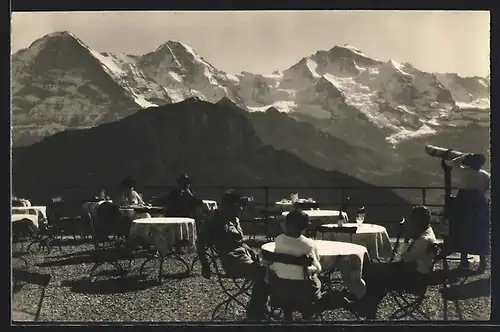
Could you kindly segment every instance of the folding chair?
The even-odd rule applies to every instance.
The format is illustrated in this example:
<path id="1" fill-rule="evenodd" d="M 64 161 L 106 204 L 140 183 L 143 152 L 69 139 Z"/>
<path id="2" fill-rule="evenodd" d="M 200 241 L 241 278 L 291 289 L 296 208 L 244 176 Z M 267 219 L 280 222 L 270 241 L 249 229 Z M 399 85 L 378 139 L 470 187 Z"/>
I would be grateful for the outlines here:
<path id="1" fill-rule="evenodd" d="M 23 269 L 17 269 L 13 268 L 13 284 L 14 288 L 16 287 L 18 282 L 21 281 L 27 282 L 31 284 L 36 284 L 42 287 L 42 290 L 40 298 L 38 302 L 36 313 L 34 315 L 34 321 L 38 321 L 41 311 L 45 294 L 46 289 L 51 279 L 51 275 L 47 274 L 41 274 L 33 272 L 28 271 Z"/>
<path id="2" fill-rule="evenodd" d="M 393 298 L 400 308 L 390 316 L 390 320 L 393 320 L 411 317 L 418 321 L 417 316 L 413 313 L 417 312 L 426 320 L 430 320 L 430 316 L 422 311 L 421 306 L 427 295 L 427 290 L 431 280 L 432 272 L 431 272 L 425 276 L 427 277 L 421 279 L 421 283 L 415 285 L 411 288 L 403 291 L 392 291 L 391 294 Z M 443 250 L 443 244 L 430 244 L 428 250 L 433 254 L 434 259 L 432 264 L 433 268 L 438 261 L 442 261 L 443 267 L 443 289 L 447 289 L 448 264 L 445 252 Z M 447 301 L 443 296 L 444 306 L 444 319 L 447 320 Z M 409 300 L 406 298 L 410 296 L 414 296 L 414 298 Z"/>
<path id="3" fill-rule="evenodd" d="M 203 248 L 207 256 L 209 267 L 206 266 L 201 268 L 210 268 L 210 271 L 214 271 L 217 277 L 217 280 L 226 298 L 214 307 L 211 317 L 212 320 L 221 319 L 222 316 L 218 316 L 222 307 L 224 306 L 224 313 L 227 313 L 230 305 L 233 304 L 237 305 L 236 310 L 241 309 L 246 310 L 247 305 L 251 294 L 250 292 L 253 286 L 253 281 L 239 276 L 234 276 L 227 273 L 222 267 L 222 263 L 216 250 L 213 246 L 209 245 Z M 206 277 L 210 278 L 211 274 Z"/>
<path id="4" fill-rule="evenodd" d="M 285 281 L 276 276 L 273 271 L 269 268 L 270 304 L 271 308 L 279 309 L 282 311 L 284 320 L 291 321 L 294 312 L 301 312 L 303 319 L 311 319 L 318 316 L 321 320 L 321 312 L 318 305 L 318 300 L 313 298 L 312 293 L 310 298 L 300 298 L 292 299 L 288 296 L 285 295 L 280 287 Z M 265 251 L 263 249 L 262 254 L 262 258 L 269 264 L 268 267 L 270 267 L 274 263 L 280 263 L 302 267 L 303 269 L 305 280 L 311 281 L 308 271 L 307 272 L 308 267 L 312 265 L 312 258 L 305 256 L 300 257 L 284 254 Z M 287 295 L 293 293 L 293 290 L 289 289 Z"/>
<path id="5" fill-rule="evenodd" d="M 12 258 L 21 260 L 24 264 L 24 266 L 28 267 L 28 261 L 22 256 L 29 254 L 29 251 L 31 244 L 24 251 L 24 242 L 28 241 L 32 241 L 35 237 L 38 230 L 30 219 L 22 219 L 13 223 L 12 224 Z M 19 251 L 19 243 L 21 247 Z"/>
<path id="6" fill-rule="evenodd" d="M 94 246 L 94 250 L 92 256 L 95 262 L 89 273 L 89 279 L 92 281 L 95 271 L 101 266 L 108 263 L 117 269 L 122 276 L 126 275 L 130 271 L 133 258 L 133 253 L 127 241 L 111 241 L 110 236 L 118 234 L 124 236 L 127 232 L 127 225 L 121 225 L 122 218 L 118 206 L 107 202 L 102 204 L 97 208 L 96 215 L 91 221 L 92 242 Z M 119 262 L 121 260 L 128 260 L 128 268 L 125 270 Z"/>

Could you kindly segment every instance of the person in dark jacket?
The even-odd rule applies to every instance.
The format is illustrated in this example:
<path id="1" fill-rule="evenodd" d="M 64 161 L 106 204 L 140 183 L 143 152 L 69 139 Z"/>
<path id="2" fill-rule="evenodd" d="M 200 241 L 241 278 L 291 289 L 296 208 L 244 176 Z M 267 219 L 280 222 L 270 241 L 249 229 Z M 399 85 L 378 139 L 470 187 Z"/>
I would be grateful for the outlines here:
<path id="1" fill-rule="evenodd" d="M 257 253 L 255 252 L 243 242 L 243 233 L 239 221 L 239 217 L 242 211 L 242 197 L 235 192 L 229 191 L 224 194 L 220 209 L 216 211 L 214 218 L 210 222 L 206 223 L 200 232 L 199 242 L 199 246 L 213 245 L 219 255 L 224 271 L 229 275 L 233 277 L 239 277 L 251 279 L 254 281 L 250 302 L 247 308 L 247 316 L 251 319 L 255 319 L 259 320 L 265 318 L 266 306 L 269 295 L 269 287 L 265 279 L 267 268 L 260 263 L 260 259 Z M 199 256 L 202 263 L 202 273 L 205 278 L 210 278 L 210 271 L 205 254 Z"/>
<path id="2" fill-rule="evenodd" d="M 168 216 L 183 217 L 193 217 L 196 212 L 197 207 L 200 205 L 200 201 L 191 190 L 191 179 L 185 174 L 183 174 L 177 178 L 177 187 L 168 194 L 168 195 L 161 197 L 154 202 L 155 205 L 164 207 Z"/>

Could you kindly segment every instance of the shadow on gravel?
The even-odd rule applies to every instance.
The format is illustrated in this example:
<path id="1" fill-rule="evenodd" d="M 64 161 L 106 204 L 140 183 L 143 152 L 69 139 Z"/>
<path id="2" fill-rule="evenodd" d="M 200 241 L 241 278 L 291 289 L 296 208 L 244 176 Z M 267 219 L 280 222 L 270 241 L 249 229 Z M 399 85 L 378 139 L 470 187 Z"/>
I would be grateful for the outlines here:
<path id="1" fill-rule="evenodd" d="M 72 292 L 83 294 L 96 294 L 107 295 L 133 292 L 147 289 L 151 287 L 154 287 L 159 285 L 157 280 L 149 279 L 145 276 L 138 275 L 140 276 L 132 276 L 116 279 L 112 279 L 98 280 L 91 282 L 87 279 L 63 281 L 61 285 L 70 287 Z"/>

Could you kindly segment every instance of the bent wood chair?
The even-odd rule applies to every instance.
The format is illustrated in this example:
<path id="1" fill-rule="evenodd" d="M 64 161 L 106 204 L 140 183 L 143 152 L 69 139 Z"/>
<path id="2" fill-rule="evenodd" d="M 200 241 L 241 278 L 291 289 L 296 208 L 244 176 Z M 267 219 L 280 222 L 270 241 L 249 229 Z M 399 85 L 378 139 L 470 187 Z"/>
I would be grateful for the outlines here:
<path id="1" fill-rule="evenodd" d="M 132 249 L 127 240 L 122 240 L 122 237 L 128 234 L 129 223 L 122 224 L 124 221 L 119 211 L 119 207 L 112 203 L 107 202 L 100 205 L 96 211 L 96 217 L 91 220 L 91 225 L 92 241 L 94 249 L 91 255 L 94 262 L 89 274 L 89 279 L 92 281 L 98 268 L 108 263 L 117 269 L 121 276 L 127 275 L 130 271 L 133 258 L 134 258 Z M 121 260 L 128 260 L 128 267 L 126 270 L 120 263 Z M 118 239 L 115 235 L 119 235 Z"/>
<path id="2" fill-rule="evenodd" d="M 394 312 L 389 319 L 392 320 L 396 320 L 410 317 L 416 320 L 422 319 L 425 320 L 431 320 L 430 315 L 422 310 L 422 305 L 427 297 L 427 291 L 432 281 L 433 272 L 431 272 L 421 279 L 422 282 L 402 291 L 391 291 L 390 293 L 399 307 L 399 309 Z M 443 248 L 443 244 L 434 243 L 429 245 L 428 251 L 433 254 L 434 257 L 432 265 L 434 271 L 434 267 L 440 260 L 442 263 L 442 275 L 440 276 L 443 289 L 447 289 L 448 285 L 448 273 L 449 269 L 446 254 Z M 444 319 L 447 320 L 447 301 L 445 297 L 443 297 L 443 307 Z"/>

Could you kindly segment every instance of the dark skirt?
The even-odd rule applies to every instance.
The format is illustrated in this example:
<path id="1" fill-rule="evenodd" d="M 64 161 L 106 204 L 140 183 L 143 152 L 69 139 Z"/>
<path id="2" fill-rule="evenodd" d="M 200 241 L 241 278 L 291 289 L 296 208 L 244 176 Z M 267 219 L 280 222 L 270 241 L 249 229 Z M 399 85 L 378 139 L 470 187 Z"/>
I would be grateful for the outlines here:
<path id="1" fill-rule="evenodd" d="M 490 232 L 489 205 L 483 194 L 480 191 L 471 189 L 460 189 L 452 203 L 450 221 L 450 238 L 453 249 L 458 252 L 471 254 L 486 255 L 489 253 L 490 245 Z"/>

